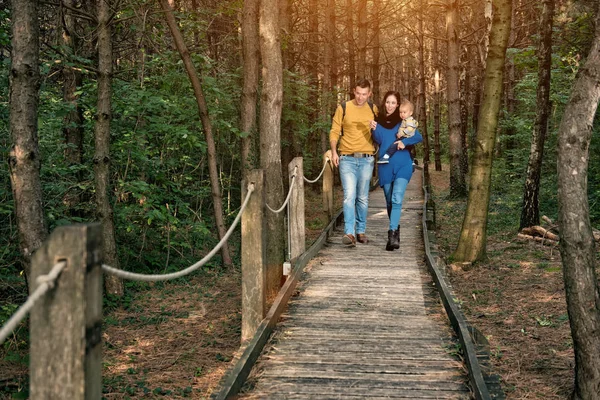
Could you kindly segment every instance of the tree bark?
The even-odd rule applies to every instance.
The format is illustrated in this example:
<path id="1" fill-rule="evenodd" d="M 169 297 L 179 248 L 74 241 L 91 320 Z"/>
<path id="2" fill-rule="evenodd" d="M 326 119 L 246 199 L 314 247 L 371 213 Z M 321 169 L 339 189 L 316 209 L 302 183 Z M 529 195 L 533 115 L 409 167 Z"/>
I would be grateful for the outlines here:
<path id="1" fill-rule="evenodd" d="M 98 27 L 97 32 L 98 72 L 97 83 L 98 89 L 97 112 L 95 127 L 95 146 L 94 163 L 95 191 L 97 210 L 97 217 L 102 226 L 102 230 L 104 254 L 104 259 L 107 264 L 115 268 L 119 268 L 119 260 L 117 251 L 113 213 L 110 197 L 110 139 L 111 103 L 112 55 L 111 28 L 110 23 L 112 2 L 108 0 L 97 0 L 97 9 Z M 107 274 L 105 278 L 106 292 L 119 297 L 123 295 L 123 284 L 121 279 L 113 275 Z"/>
<path id="2" fill-rule="evenodd" d="M 346 0 L 346 28 L 348 52 L 348 76 L 349 82 L 348 93 L 352 93 L 352 89 L 357 79 L 356 72 L 356 62 L 354 36 L 353 9 L 353 0 Z"/>
<path id="3" fill-rule="evenodd" d="M 519 230 L 529 226 L 539 225 L 539 189 L 542 163 L 550 110 L 550 91 L 552 58 L 552 36 L 554 9 L 554 0 L 544 0 L 541 18 L 539 26 L 540 40 L 538 47 L 538 78 L 536 110 L 536 119 L 532 135 L 530 153 L 527 168 Z"/>
<path id="4" fill-rule="evenodd" d="M 43 207 L 42 192 L 39 172 L 41 164 L 38 143 L 38 114 L 40 77 L 39 72 L 39 44 L 38 1 L 34 0 L 12 1 L 12 45 L 10 75 L 9 104 L 10 114 L 9 121 L 12 144 L 9 157 L 10 176 L 19 236 L 20 251 L 24 258 L 23 265 L 26 276 L 31 276 L 31 254 L 39 248 L 47 237 L 47 229 Z"/>
<path id="5" fill-rule="evenodd" d="M 179 29 L 168 0 L 160 0 L 162 8 L 165 13 L 165 17 L 178 51 L 181 57 L 193 88 L 206 140 L 209 172 L 215 220 L 220 240 L 224 237 L 226 232 L 223 214 L 222 198 L 216 156 L 216 149 L 211 124 L 208 113 L 208 109 L 202 88 L 200 79 L 192 62 L 189 52 Z M 232 261 L 230 256 L 229 247 L 226 242 L 221 249 L 224 266 L 232 266 Z"/>
<path id="6" fill-rule="evenodd" d="M 375 102 L 379 102 L 381 94 L 380 91 L 380 54 L 381 50 L 380 31 L 381 12 L 380 10 L 381 6 L 379 1 L 373 1 L 373 15 L 372 19 L 373 35 L 372 41 L 373 45 L 372 60 L 373 98 Z"/>
<path id="7" fill-rule="evenodd" d="M 65 159 L 68 166 L 74 166 L 81 165 L 83 154 L 83 113 L 81 107 L 79 107 L 79 96 L 77 93 L 77 87 L 81 86 L 82 80 L 81 73 L 66 62 L 62 69 L 63 81 L 63 100 L 68 107 L 68 111 L 63 121 L 63 133 L 66 145 L 65 150 Z M 61 7 L 62 23 L 63 29 L 62 40 L 62 44 L 69 54 L 77 54 L 79 46 L 74 37 L 75 23 L 75 19 L 70 11 L 64 7 Z M 63 201 L 71 214 L 81 200 L 77 190 L 72 189 L 64 195 Z M 69 8 L 75 8 L 74 0 L 63 0 L 62 4 Z M 81 173 L 73 174 L 72 179 L 78 183 L 82 178 Z"/>
<path id="8" fill-rule="evenodd" d="M 420 7 L 421 10 L 418 17 L 419 38 L 418 41 L 419 63 L 419 99 L 418 103 L 420 107 L 418 115 L 419 129 L 423 137 L 423 162 L 425 178 L 425 182 L 429 184 L 429 171 L 428 167 L 429 159 L 429 142 L 427 124 L 426 90 L 425 61 L 424 39 L 425 41 L 423 22 L 427 7 L 427 0 L 420 0 Z"/>
<path id="9" fill-rule="evenodd" d="M 242 168 L 242 174 L 245 179 L 249 170 L 253 169 L 251 154 L 251 144 L 256 131 L 256 112 L 257 94 L 259 79 L 259 69 L 260 51 L 259 46 L 258 23 L 259 0 L 244 0 L 241 25 L 242 31 L 243 80 L 241 104 L 241 130 L 243 134 L 242 141 L 242 152 L 241 156 Z"/>
<path id="10" fill-rule="evenodd" d="M 282 79 L 282 63 L 277 5 L 277 0 L 262 0 L 259 13 L 259 23 L 260 45 L 262 65 L 262 88 L 260 108 L 260 146 L 261 168 L 265 171 L 266 181 L 266 203 L 272 207 L 279 207 L 284 201 L 281 160 L 281 144 L 280 126 L 282 107 L 283 84 Z M 281 284 L 285 237 L 282 213 L 277 214 L 267 211 L 266 215 L 267 227 L 267 294 L 272 295 L 277 292 Z"/>
<path id="11" fill-rule="evenodd" d="M 594 40 L 586 61 L 578 72 L 575 83 L 558 130 L 558 184 L 560 247 L 565 285 L 567 306 L 575 355 L 575 386 L 572 399 L 597 399 L 600 392 L 600 311 L 600 289 L 596 272 L 596 249 L 589 217 L 588 189 L 587 185 L 589 152 L 593 124 L 600 98 L 600 10 L 597 9 Z"/>
<path id="12" fill-rule="evenodd" d="M 439 55 L 438 50 L 438 42 L 435 38 L 433 52 L 436 58 L 435 60 L 436 64 L 435 69 L 435 80 L 434 109 L 434 148 L 435 170 L 438 171 L 442 171 L 441 155 L 440 138 L 440 107 L 441 103 L 440 84 Z"/>
<path id="13" fill-rule="evenodd" d="M 456 198 L 465 197 L 467 193 L 465 177 L 461 167 L 461 162 L 463 150 L 462 141 L 460 111 L 459 82 L 459 54 L 460 50 L 458 24 L 458 0 L 449 0 L 446 20 L 448 43 L 447 95 L 448 99 L 449 144 L 450 156 L 450 196 Z"/>
<path id="14" fill-rule="evenodd" d="M 369 78 L 365 75 L 367 71 L 366 66 L 367 40 L 367 0 L 358 0 L 357 12 L 358 30 L 358 50 L 357 71 L 357 75 L 358 79 Z"/>
<path id="15" fill-rule="evenodd" d="M 487 60 L 482 103 L 470 176 L 470 186 L 466 211 L 457 248 L 454 253 L 454 260 L 472 262 L 484 259 L 486 255 L 486 233 L 490 193 L 491 173 L 498 120 L 498 115 L 502 100 L 503 74 L 507 44 L 510 33 L 511 11 L 512 7 L 511 0 L 494 0 L 493 21 L 492 29 L 490 33 L 490 45 Z"/>

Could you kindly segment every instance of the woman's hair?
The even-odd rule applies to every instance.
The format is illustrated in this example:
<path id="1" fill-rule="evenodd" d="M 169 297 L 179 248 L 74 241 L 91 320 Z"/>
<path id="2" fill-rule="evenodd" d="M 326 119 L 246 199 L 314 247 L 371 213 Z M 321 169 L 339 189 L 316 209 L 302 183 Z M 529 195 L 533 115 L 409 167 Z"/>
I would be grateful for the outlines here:
<path id="1" fill-rule="evenodd" d="M 399 107 L 401 100 L 400 94 L 396 91 L 390 90 L 391 91 L 387 91 L 383 97 L 381 105 L 379 109 L 380 113 L 385 113 L 386 111 L 385 104 L 388 97 L 393 95 L 396 99 Z"/>

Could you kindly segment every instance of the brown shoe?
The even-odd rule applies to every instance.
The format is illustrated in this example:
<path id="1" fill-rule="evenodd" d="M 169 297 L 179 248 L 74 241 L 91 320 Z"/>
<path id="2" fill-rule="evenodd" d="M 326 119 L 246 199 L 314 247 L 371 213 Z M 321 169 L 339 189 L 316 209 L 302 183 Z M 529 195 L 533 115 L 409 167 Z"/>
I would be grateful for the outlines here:
<path id="1" fill-rule="evenodd" d="M 359 243 L 366 244 L 368 243 L 368 238 L 367 240 L 366 234 L 362 233 L 358 233 L 360 234 L 357 234 L 357 239 L 356 239 Z"/>
<path id="2" fill-rule="evenodd" d="M 355 247 L 356 245 L 356 240 L 353 234 L 345 234 L 342 238 L 342 243 L 348 247 Z"/>

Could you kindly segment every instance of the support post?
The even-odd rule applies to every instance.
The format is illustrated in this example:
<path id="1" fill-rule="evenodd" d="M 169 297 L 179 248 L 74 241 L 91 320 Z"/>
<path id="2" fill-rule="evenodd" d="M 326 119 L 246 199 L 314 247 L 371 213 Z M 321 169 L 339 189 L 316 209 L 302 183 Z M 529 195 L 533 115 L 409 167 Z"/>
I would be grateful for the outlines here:
<path id="1" fill-rule="evenodd" d="M 290 188 L 292 184 L 292 178 L 297 167 L 295 182 L 292 191 L 289 205 L 290 209 L 289 218 L 290 241 L 289 245 L 290 251 L 290 260 L 297 258 L 305 251 L 305 214 L 304 185 L 303 162 L 302 157 L 297 157 L 292 160 L 288 166 L 288 172 Z"/>
<path id="2" fill-rule="evenodd" d="M 323 206 L 324 210 L 327 214 L 328 220 L 332 219 L 334 214 L 333 197 L 334 179 L 333 164 L 330 160 L 325 167 L 323 175 L 322 192 Z M 328 150 L 323 156 L 323 161 L 324 163 L 327 159 L 331 160 L 332 154 L 331 150 Z"/>
<path id="3" fill-rule="evenodd" d="M 263 169 L 256 169 L 250 171 L 242 186 L 242 199 L 246 197 L 248 183 L 254 183 L 255 189 L 241 218 L 242 294 L 242 343 L 246 342 L 251 339 L 266 314 L 266 234 L 264 213 L 265 201 L 265 175 Z"/>
<path id="4" fill-rule="evenodd" d="M 30 327 L 30 396 L 31 400 L 54 399 L 68 399 L 73 400 L 100 399 L 102 395 L 102 271 L 101 266 L 103 258 L 101 224 L 83 224 L 56 228 L 50 237 L 34 255 L 32 259 L 32 272 L 30 282 L 31 293 L 37 288 L 37 278 L 49 272 L 56 263 L 65 260 L 67 264 L 58 278 L 54 287 L 41 298 L 31 312 Z"/>

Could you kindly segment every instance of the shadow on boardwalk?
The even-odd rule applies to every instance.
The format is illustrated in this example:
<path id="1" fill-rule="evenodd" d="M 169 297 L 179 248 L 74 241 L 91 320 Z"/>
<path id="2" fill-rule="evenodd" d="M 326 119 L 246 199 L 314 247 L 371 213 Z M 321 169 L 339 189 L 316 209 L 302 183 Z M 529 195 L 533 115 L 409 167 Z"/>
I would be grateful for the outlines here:
<path id="1" fill-rule="evenodd" d="M 401 249 L 392 252 L 386 251 L 388 221 L 383 193 L 380 189 L 371 193 L 367 226 L 368 244 L 346 249 L 341 243 L 342 230 L 337 230 L 328 243 L 308 265 L 296 296 L 290 301 L 288 312 L 284 315 L 249 380 L 251 388 L 240 398 L 302 399 L 353 398 L 407 398 L 464 399 L 471 398 L 463 363 L 454 356 L 456 345 L 425 265 L 421 223 L 423 198 L 419 173 L 415 175 L 406 192 L 401 223 Z"/>

